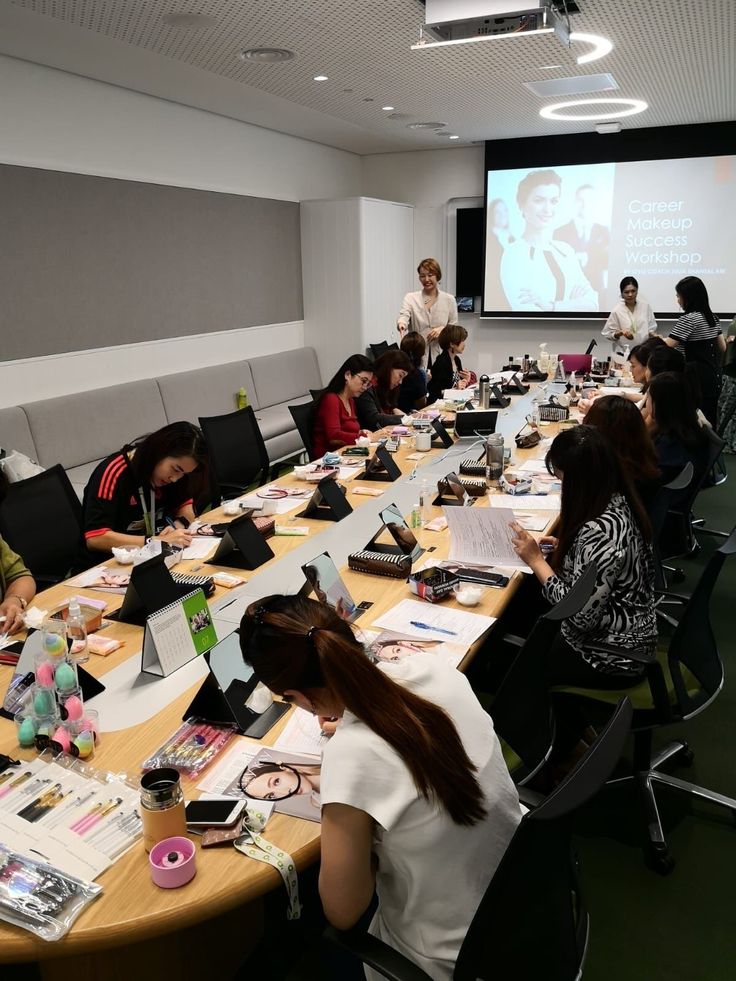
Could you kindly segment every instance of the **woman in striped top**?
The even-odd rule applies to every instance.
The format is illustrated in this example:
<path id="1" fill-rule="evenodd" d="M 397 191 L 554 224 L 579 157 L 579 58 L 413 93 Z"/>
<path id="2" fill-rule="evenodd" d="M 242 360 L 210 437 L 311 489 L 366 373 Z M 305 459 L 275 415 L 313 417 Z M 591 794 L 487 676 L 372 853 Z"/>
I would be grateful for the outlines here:
<path id="1" fill-rule="evenodd" d="M 650 658 L 656 651 L 657 631 L 654 604 L 654 570 L 648 519 L 627 475 L 622 472 L 610 443 L 596 428 L 585 425 L 558 434 L 545 458 L 548 469 L 562 479 L 562 500 L 559 537 L 537 541 L 516 523 L 512 524 L 516 553 L 526 562 L 542 585 L 543 596 L 551 605 L 560 601 L 592 562 L 598 569 L 593 593 L 578 613 L 563 622 L 560 635 L 549 653 L 548 676 L 550 683 L 615 689 L 639 683 L 645 665 L 626 656 L 627 651 Z M 601 643 L 618 649 L 615 655 L 596 649 Z M 539 546 L 554 546 L 548 560 Z"/>
<path id="2" fill-rule="evenodd" d="M 683 352 L 686 362 L 695 364 L 700 385 L 700 400 L 698 405 L 712 426 L 717 427 L 718 403 L 720 389 L 721 367 L 725 344 L 719 321 L 710 309 L 707 290 L 703 282 L 698 277 L 688 276 L 678 282 L 676 286 L 677 302 L 684 312 L 671 329 L 665 343 Z"/>

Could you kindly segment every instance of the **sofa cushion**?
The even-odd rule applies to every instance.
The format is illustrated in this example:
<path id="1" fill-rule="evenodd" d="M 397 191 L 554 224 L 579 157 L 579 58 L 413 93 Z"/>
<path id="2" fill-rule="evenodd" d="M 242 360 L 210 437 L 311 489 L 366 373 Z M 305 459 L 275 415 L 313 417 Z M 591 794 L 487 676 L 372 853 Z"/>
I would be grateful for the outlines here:
<path id="1" fill-rule="evenodd" d="M 236 395 L 240 387 L 244 388 L 254 409 L 258 408 L 249 361 L 240 361 L 229 364 L 215 365 L 156 378 L 167 417 L 169 422 L 184 420 L 197 424 L 199 417 L 222 415 L 237 410 Z"/>
<path id="2" fill-rule="evenodd" d="M 158 386 L 154 378 L 26 404 L 22 406 L 28 417 L 31 432 L 38 454 L 39 462 L 46 468 L 60 462 L 67 470 L 103 458 L 139 436 L 145 435 L 167 425 L 167 420 Z"/>
<path id="3" fill-rule="evenodd" d="M 259 409 L 255 414 L 262 435 L 265 442 L 276 436 L 295 430 L 295 423 L 288 408 L 289 404 L 299 404 L 312 401 L 309 396 L 303 396 L 282 404 L 270 406 L 264 409 Z"/>
<path id="4" fill-rule="evenodd" d="M 37 461 L 38 455 L 26 414 L 21 407 L 14 406 L 0 409 L 0 446 L 7 451 L 16 450 Z"/>
<path id="5" fill-rule="evenodd" d="M 290 457 L 293 457 L 304 452 L 304 446 L 297 430 L 294 428 L 292 431 L 278 435 L 266 442 L 266 448 L 268 453 L 269 459 L 272 464 Z"/>
<path id="6" fill-rule="evenodd" d="M 312 347 L 305 347 L 249 360 L 258 406 L 262 408 L 287 403 L 293 404 L 311 388 L 322 388 L 322 383 L 316 353 Z"/>

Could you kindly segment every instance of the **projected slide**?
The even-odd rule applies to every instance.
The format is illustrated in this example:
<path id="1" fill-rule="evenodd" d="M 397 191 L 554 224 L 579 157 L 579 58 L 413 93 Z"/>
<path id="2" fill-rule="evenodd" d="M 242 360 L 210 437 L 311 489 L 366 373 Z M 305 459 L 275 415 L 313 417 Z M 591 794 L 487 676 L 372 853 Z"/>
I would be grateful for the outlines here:
<path id="1" fill-rule="evenodd" d="M 733 281 L 736 270 L 736 157 L 724 156 L 651 161 L 607 163 L 486 172 L 486 252 L 483 311 L 487 314 L 509 313 L 534 317 L 597 314 L 610 310 L 619 299 L 618 283 L 629 274 L 639 280 L 640 294 L 660 313 L 677 311 L 673 287 L 685 275 L 701 276 L 708 288 L 712 310 L 728 314 L 734 305 Z"/>

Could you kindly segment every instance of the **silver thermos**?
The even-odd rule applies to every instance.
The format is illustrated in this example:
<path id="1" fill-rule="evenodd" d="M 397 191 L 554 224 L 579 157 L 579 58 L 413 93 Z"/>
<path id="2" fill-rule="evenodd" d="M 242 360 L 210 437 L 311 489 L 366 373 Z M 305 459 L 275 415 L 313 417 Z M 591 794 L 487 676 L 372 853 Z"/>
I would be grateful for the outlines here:
<path id="1" fill-rule="evenodd" d="M 482 374 L 479 379 L 479 409 L 488 409 L 490 402 L 490 380 L 488 374 Z"/>

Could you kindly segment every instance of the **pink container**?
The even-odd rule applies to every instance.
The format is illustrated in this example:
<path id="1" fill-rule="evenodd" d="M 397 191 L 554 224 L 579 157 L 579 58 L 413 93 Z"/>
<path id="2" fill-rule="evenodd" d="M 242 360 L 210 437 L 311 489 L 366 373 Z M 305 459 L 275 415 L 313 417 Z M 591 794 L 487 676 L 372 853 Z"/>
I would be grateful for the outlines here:
<path id="1" fill-rule="evenodd" d="M 195 857 L 195 846 L 188 838 L 180 837 L 173 837 L 162 840 L 154 846 L 149 854 L 149 860 L 153 882 L 161 888 L 177 888 L 186 884 L 193 878 L 196 872 Z"/>

